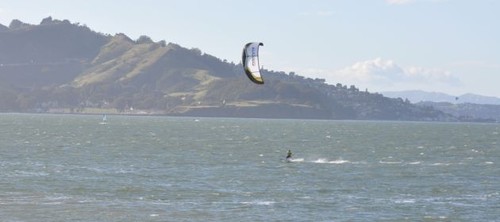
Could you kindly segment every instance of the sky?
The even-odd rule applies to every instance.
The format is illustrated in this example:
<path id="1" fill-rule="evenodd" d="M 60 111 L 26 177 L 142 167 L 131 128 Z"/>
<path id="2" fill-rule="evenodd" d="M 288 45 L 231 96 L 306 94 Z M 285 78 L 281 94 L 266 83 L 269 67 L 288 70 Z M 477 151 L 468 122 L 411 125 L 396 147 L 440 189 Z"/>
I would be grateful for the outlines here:
<path id="1" fill-rule="evenodd" d="M 0 24 L 8 26 L 13 19 L 18 19 L 26 23 L 37 24 L 47 17 L 85 25 L 95 31 L 111 35 L 123 33 L 135 40 L 142 35 L 150 36 L 154 41 L 164 40 L 189 48 L 198 48 L 203 52 L 229 62 L 240 63 L 243 46 L 248 42 L 263 42 L 264 46 L 260 48 L 260 63 L 266 69 L 275 71 L 294 72 L 305 77 L 325 79 L 330 84 L 354 85 L 361 90 L 373 92 L 408 90 L 420 90 L 446 93 L 457 96 L 468 93 L 500 97 L 500 1 L 496 0 L 248 0 L 149 0 L 133 1 L 111 0 L 0 0 Z"/>

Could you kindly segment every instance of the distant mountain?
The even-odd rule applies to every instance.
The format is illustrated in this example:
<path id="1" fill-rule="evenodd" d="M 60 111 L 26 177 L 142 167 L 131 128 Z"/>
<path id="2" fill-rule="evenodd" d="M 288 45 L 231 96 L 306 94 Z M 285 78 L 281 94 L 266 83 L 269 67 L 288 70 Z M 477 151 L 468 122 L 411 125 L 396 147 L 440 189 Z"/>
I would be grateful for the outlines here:
<path id="1" fill-rule="evenodd" d="M 9 30 L 9 28 L 1 24 L 0 25 L 0 32 L 7 31 Z"/>
<path id="2" fill-rule="evenodd" d="M 354 86 L 347 87 L 341 84 L 329 85 L 322 79 L 310 79 L 291 73 L 263 70 L 265 85 L 257 85 L 249 81 L 242 71 L 241 64 L 228 63 L 197 49 L 188 49 L 176 44 L 168 43 L 164 41 L 154 42 L 146 35 L 134 41 L 124 34 L 108 35 L 95 32 L 85 26 L 73 24 L 66 20 L 61 21 L 47 17 L 38 25 L 27 24 L 15 19 L 8 27 L 0 25 L 0 112 L 98 113 L 135 114 L 190 116 L 281 118 L 392 120 L 458 121 L 458 118 L 428 106 L 419 106 L 404 100 L 385 97 L 380 94 L 361 91 Z"/>
<path id="3" fill-rule="evenodd" d="M 467 103 L 454 104 L 450 103 L 442 102 L 421 102 L 416 105 L 428 107 L 432 107 L 436 109 L 457 117 L 461 121 L 463 121 L 500 122 L 500 105 L 481 104 Z"/>
<path id="4" fill-rule="evenodd" d="M 458 100 L 456 101 L 463 101 L 458 103 L 467 103 L 491 105 L 500 105 L 500 98 L 488 96 L 477 95 L 468 93 L 460 96 L 458 96 Z"/>
<path id="5" fill-rule="evenodd" d="M 428 102 L 445 102 L 455 104 L 467 103 L 480 104 L 500 105 L 500 98 L 494 97 L 484 96 L 467 93 L 459 96 L 455 96 L 443 93 L 433 92 L 428 92 L 416 90 L 409 91 L 403 91 L 381 92 L 384 96 L 392 98 L 397 98 L 408 99 L 411 103 Z"/>

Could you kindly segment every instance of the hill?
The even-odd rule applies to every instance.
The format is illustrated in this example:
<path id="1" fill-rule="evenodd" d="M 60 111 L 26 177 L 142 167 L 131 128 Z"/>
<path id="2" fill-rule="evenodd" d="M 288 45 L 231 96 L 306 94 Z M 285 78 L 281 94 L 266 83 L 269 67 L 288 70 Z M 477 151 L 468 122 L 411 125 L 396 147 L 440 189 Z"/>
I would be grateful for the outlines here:
<path id="1" fill-rule="evenodd" d="M 455 104 L 443 102 L 421 102 L 416 105 L 426 106 L 429 107 L 429 106 L 441 111 L 457 117 L 461 121 L 489 122 L 500 122 L 500 105 L 483 104 L 465 103 Z"/>
<path id="2" fill-rule="evenodd" d="M 329 85 L 322 79 L 305 78 L 294 73 L 287 73 L 276 71 L 262 70 L 267 84 L 257 85 L 249 81 L 243 73 L 241 64 L 229 63 L 211 55 L 203 53 L 200 49 L 188 49 L 176 44 L 163 41 L 155 42 L 145 35 L 134 41 L 124 34 L 117 34 L 113 36 L 95 32 L 87 27 L 67 21 L 53 20 L 50 16 L 37 25 L 26 24 L 15 19 L 8 27 L 0 25 L 0 112 L 41 112 L 142 114 L 194 116 L 281 118 L 350 119 L 381 120 L 426 120 L 455 121 L 457 118 L 427 106 L 412 105 L 409 100 L 388 98 L 376 93 L 360 91 L 354 86 L 347 87 L 341 84 Z"/>
<path id="3" fill-rule="evenodd" d="M 402 91 L 382 92 L 383 95 L 392 98 L 401 98 L 410 100 L 412 103 L 427 102 L 443 102 L 455 104 L 470 103 L 475 104 L 479 104 L 500 105 L 500 98 L 487 96 L 478 95 L 469 93 L 461 95 L 456 96 L 443 93 L 435 92 L 428 92 L 417 90 L 410 90 L 408 91 Z"/>

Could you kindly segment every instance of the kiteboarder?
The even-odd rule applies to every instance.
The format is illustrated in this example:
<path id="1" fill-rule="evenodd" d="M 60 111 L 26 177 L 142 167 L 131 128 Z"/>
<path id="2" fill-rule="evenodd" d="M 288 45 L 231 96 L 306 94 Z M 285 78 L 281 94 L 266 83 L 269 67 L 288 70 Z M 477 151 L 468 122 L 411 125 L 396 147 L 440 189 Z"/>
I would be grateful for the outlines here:
<path id="1" fill-rule="evenodd" d="M 286 160 L 290 160 L 291 159 L 293 154 L 292 154 L 291 150 L 288 150 L 286 158 Z"/>

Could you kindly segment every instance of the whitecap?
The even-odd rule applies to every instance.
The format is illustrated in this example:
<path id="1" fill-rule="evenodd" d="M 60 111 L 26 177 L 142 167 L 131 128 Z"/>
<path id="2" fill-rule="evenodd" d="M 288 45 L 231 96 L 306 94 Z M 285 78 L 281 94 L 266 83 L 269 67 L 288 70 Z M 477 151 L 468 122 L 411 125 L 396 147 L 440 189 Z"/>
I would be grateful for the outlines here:
<path id="1" fill-rule="evenodd" d="M 440 220 L 444 220 L 448 218 L 445 216 L 424 216 L 424 219 L 434 220 L 438 219 Z"/>
<path id="2" fill-rule="evenodd" d="M 335 160 L 329 160 L 325 158 L 321 158 L 313 161 L 311 161 L 312 163 L 329 164 L 339 164 L 350 163 L 350 161 L 341 159 Z"/>
<path id="3" fill-rule="evenodd" d="M 15 170 L 13 175 L 12 173 L 12 175 L 24 177 L 42 177 L 49 176 L 50 174 L 46 172 L 40 171 L 31 171 L 19 170 Z"/>
<path id="4" fill-rule="evenodd" d="M 449 163 L 435 163 L 431 164 L 431 166 L 448 166 L 451 164 Z"/>
<path id="5" fill-rule="evenodd" d="M 304 162 L 304 158 L 290 158 L 292 159 L 288 159 L 287 161 L 292 162 Z"/>
<path id="6" fill-rule="evenodd" d="M 350 161 L 346 160 L 338 159 L 340 160 L 336 160 L 330 161 L 327 163 L 335 164 L 339 164 L 350 163 Z"/>
<path id="7" fill-rule="evenodd" d="M 253 205 L 268 206 L 275 204 L 277 202 L 271 201 L 251 201 L 249 202 L 241 202 L 241 204 L 248 205 Z"/>
<path id="8" fill-rule="evenodd" d="M 315 163 L 328 163 L 329 161 L 327 159 L 321 158 L 319 159 L 318 159 L 314 161 L 311 162 Z"/>
<path id="9" fill-rule="evenodd" d="M 414 199 L 398 199 L 400 200 L 396 200 L 393 202 L 400 204 L 409 204 L 416 203 L 416 200 Z"/>
<path id="10" fill-rule="evenodd" d="M 403 162 L 401 161 L 379 161 L 379 163 L 384 164 L 400 164 Z"/>

